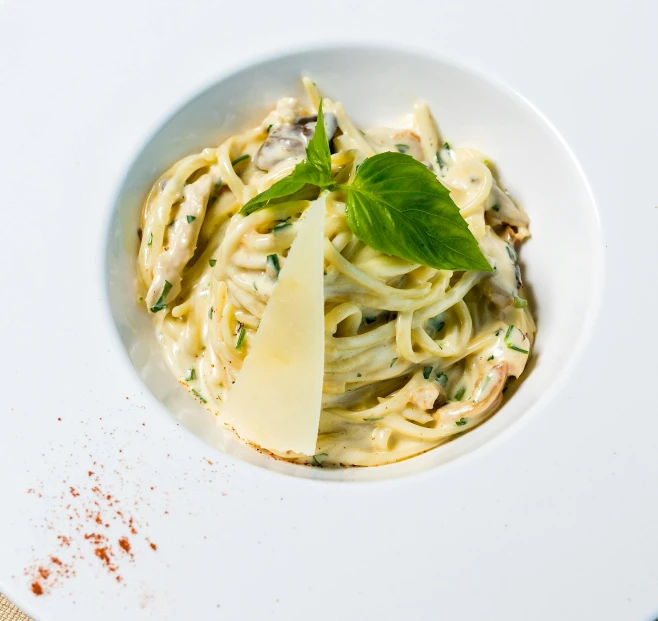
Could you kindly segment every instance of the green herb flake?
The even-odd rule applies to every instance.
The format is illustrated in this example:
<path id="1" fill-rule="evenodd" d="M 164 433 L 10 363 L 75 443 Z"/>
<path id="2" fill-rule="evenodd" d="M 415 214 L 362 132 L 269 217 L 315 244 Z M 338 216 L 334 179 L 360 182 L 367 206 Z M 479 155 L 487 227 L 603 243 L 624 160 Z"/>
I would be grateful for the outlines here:
<path id="1" fill-rule="evenodd" d="M 245 326 L 241 326 L 238 335 L 236 346 L 235 345 L 236 350 L 240 350 L 243 346 L 245 341 L 246 335 L 246 330 Z"/>
<path id="2" fill-rule="evenodd" d="M 525 354 L 529 354 L 529 350 L 524 350 L 526 349 L 521 348 L 510 342 L 509 338 L 514 328 L 513 324 L 509 326 L 509 327 L 504 338 L 506 344 L 509 349 Z"/>
<path id="3" fill-rule="evenodd" d="M 465 393 L 466 388 L 463 386 L 455 393 L 454 398 L 454 400 L 459 401 L 461 401 Z"/>
<path id="4" fill-rule="evenodd" d="M 269 133 L 271 129 L 273 126 L 273 124 L 269 124 L 266 130 Z"/>
<path id="5" fill-rule="evenodd" d="M 237 158 L 233 160 L 232 159 L 231 165 L 234 167 L 238 164 L 244 161 L 249 159 L 251 156 L 248 154 L 243 154 Z"/>
<path id="6" fill-rule="evenodd" d="M 258 291 L 258 287 L 257 286 L 256 281 L 253 281 L 253 286 L 254 290 Z"/>
<path id="7" fill-rule="evenodd" d="M 314 455 L 312 456 L 311 461 L 313 466 L 318 467 L 323 467 L 323 466 L 322 462 L 317 458 L 324 457 L 328 457 L 328 453 L 319 453 L 321 454 Z"/>
<path id="8" fill-rule="evenodd" d="M 423 370 L 423 375 L 424 379 L 428 379 L 431 373 L 433 368 L 430 366 L 425 366 Z"/>
<path id="9" fill-rule="evenodd" d="M 463 426 L 467 424 L 469 419 L 462 417 L 457 421 L 454 423 L 458 426 Z"/>
<path id="10" fill-rule="evenodd" d="M 152 232 L 150 232 L 149 237 L 147 242 L 147 246 L 151 246 L 153 241 L 153 236 Z"/>
<path id="11" fill-rule="evenodd" d="M 487 360 L 487 361 L 491 361 L 494 360 L 494 356 L 492 354 Z"/>
<path id="12" fill-rule="evenodd" d="M 139 296 L 138 301 L 139 303 L 143 303 L 144 302 L 144 298 L 143 296 Z"/>
<path id="13" fill-rule="evenodd" d="M 448 142 L 444 143 L 444 149 L 450 151 L 451 149 L 451 148 Z"/>
<path id="14" fill-rule="evenodd" d="M 205 404 L 207 403 L 207 401 L 196 389 L 192 389 L 191 392 L 197 397 L 198 397 L 201 402 Z"/>
<path id="15" fill-rule="evenodd" d="M 212 258 L 214 259 L 209 259 L 209 261 L 208 262 L 211 267 L 214 267 L 216 264 L 216 259 Z"/>
<path id="16" fill-rule="evenodd" d="M 490 208 L 494 211 L 499 212 L 500 210 L 500 209 L 499 205 L 495 204 Z"/>
<path id="17" fill-rule="evenodd" d="M 506 243 L 506 248 L 508 255 L 512 262 L 516 262 L 518 258 L 518 256 L 516 252 L 512 246 L 508 243 Z"/>
<path id="18" fill-rule="evenodd" d="M 279 223 L 272 228 L 272 232 L 278 231 L 292 225 L 293 224 L 287 218 L 286 220 Z"/>
<path id="19" fill-rule="evenodd" d="M 446 373 L 444 372 L 439 372 L 436 376 L 436 380 L 444 389 L 448 382 L 448 377 Z"/>
<path id="20" fill-rule="evenodd" d="M 277 254 L 272 254 L 267 256 L 266 264 L 268 269 L 270 269 L 274 274 L 274 279 L 276 280 L 280 272 L 280 268 L 279 259 Z"/>
<path id="21" fill-rule="evenodd" d="M 396 362 L 398 359 L 398 357 L 394 357 L 396 358 L 393 358 L 390 364 L 389 368 L 393 368 L 392 367 Z"/>
<path id="22" fill-rule="evenodd" d="M 196 220 L 196 216 L 191 215 L 187 215 L 186 218 L 188 225 Z"/>
<path id="23" fill-rule="evenodd" d="M 367 422 L 372 422 L 376 421 L 383 420 L 384 417 L 371 417 L 362 419 Z"/>
<path id="24" fill-rule="evenodd" d="M 529 305 L 528 304 L 527 300 L 524 299 L 517 296 L 514 296 L 514 300 L 513 304 L 515 308 L 525 308 Z"/>
<path id="25" fill-rule="evenodd" d="M 165 280 L 165 281 L 161 295 L 154 306 L 150 308 L 150 312 L 154 313 L 158 312 L 166 307 L 167 305 L 165 301 L 166 297 L 171 289 L 172 285 L 169 281 Z"/>
<path id="26" fill-rule="evenodd" d="M 189 368 L 185 377 L 185 381 L 191 381 L 196 379 L 196 373 L 194 368 Z"/>
<path id="27" fill-rule="evenodd" d="M 360 373 L 358 373 L 356 374 L 357 378 L 363 377 L 362 376 L 362 374 Z"/>
<path id="28" fill-rule="evenodd" d="M 394 145 L 397 149 L 399 152 L 403 154 L 406 153 L 409 148 L 409 146 L 408 144 L 404 144 L 400 143 Z"/>

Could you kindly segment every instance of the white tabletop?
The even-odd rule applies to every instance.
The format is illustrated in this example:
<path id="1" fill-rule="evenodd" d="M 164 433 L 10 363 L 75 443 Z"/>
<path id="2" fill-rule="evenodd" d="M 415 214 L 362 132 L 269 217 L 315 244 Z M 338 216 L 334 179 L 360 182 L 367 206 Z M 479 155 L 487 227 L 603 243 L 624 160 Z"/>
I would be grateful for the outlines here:
<path id="1" fill-rule="evenodd" d="M 237 2 L 186 1 L 39 2 L 0 0 L 0 168 L 2 172 L 1 317 L 4 326 L 0 431 L 0 590 L 40 620 L 201 619 L 377 619 L 650 620 L 658 616 L 658 501 L 658 411 L 649 394 L 656 382 L 656 229 L 658 225 L 656 76 L 658 4 L 650 0 L 554 0 L 550 2 L 460 0 L 307 3 L 296 0 Z M 112 195 L 136 148 L 179 103 L 225 71 L 282 49 L 342 40 L 350 42 L 388 42 L 425 49 L 495 75 L 532 101 L 558 128 L 581 163 L 595 195 L 605 238 L 608 273 L 599 319 L 586 358 L 548 407 L 498 443 L 469 458 L 418 476 L 379 483 L 322 485 L 265 471 L 215 452 L 172 421 L 129 368 L 106 307 L 102 263 Z M 84 537 L 95 532 L 111 537 L 117 570 L 108 572 L 89 545 L 76 560 L 56 536 Z M 30 581 L 51 556 L 67 560 L 72 570 L 42 597 L 32 595 Z M 133 557 L 121 557 L 115 541 L 127 527 L 116 510 L 138 531 L 129 535 Z M 62 370 L 62 352 L 77 362 Z"/>

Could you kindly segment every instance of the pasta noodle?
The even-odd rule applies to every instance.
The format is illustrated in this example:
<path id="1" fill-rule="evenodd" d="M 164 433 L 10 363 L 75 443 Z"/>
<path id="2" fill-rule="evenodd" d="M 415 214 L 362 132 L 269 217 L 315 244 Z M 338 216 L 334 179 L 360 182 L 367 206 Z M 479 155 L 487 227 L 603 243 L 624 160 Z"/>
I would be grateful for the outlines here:
<path id="1" fill-rule="evenodd" d="M 422 453 L 472 429 L 497 410 L 509 378 L 518 378 L 526 367 L 536 327 L 523 295 L 516 245 L 528 235 L 529 221 L 524 211 L 510 200 L 479 152 L 443 143 L 426 103 L 416 104 L 411 126 L 361 131 L 351 122 L 343 106 L 324 97 L 325 126 L 332 145 L 332 173 L 339 179 L 350 180 L 364 158 L 386 151 L 401 151 L 425 163 L 445 186 L 494 269 L 493 273 L 440 271 L 377 252 L 355 237 L 345 219 L 345 195 L 338 191 L 327 194 L 324 249 L 325 365 L 321 419 L 315 456 L 276 454 L 292 461 L 327 466 L 371 466 L 384 464 Z M 299 226 L 299 220 L 310 201 L 290 200 L 244 216 L 236 214 L 246 202 L 288 174 L 305 155 L 303 148 L 313 131 L 320 96 L 313 82 L 304 78 L 309 106 L 293 98 L 282 99 L 258 127 L 227 138 L 221 145 L 181 159 L 155 181 L 142 211 L 142 238 L 138 258 L 145 304 L 150 309 L 165 359 L 177 378 L 221 421 L 222 404 L 238 374 Z"/>

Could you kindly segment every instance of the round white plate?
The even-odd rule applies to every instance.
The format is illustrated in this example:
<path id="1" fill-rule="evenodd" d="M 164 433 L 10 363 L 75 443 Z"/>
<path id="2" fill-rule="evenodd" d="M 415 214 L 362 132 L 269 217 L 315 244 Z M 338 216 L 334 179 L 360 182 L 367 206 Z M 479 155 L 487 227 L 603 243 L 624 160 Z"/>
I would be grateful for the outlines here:
<path id="1" fill-rule="evenodd" d="M 456 5 L 384 2 L 377 9 L 342 1 L 315 9 L 290 0 L 278 4 L 116 3 L 106 9 L 73 3 L 42 3 L 40 10 L 7 0 L 0 2 L 1 169 L 4 173 L 2 266 L 4 349 L 0 463 L 0 590 L 40 620 L 143 619 L 367 618 L 648 619 L 658 615 L 656 501 L 658 420 L 649 393 L 657 369 L 652 318 L 658 299 L 653 268 L 657 261 L 654 142 L 658 133 L 651 62 L 658 50 L 650 29 L 658 8 L 638 1 L 632 13 L 615 14 L 612 3 L 554 1 L 544 14 L 517 0 L 495 5 L 473 0 Z M 531 215 L 533 238 L 523 252 L 540 319 L 537 360 L 526 380 L 501 412 L 476 431 L 425 456 L 387 468 L 329 473 L 264 460 L 216 443 L 201 426 L 190 432 L 151 393 L 182 415 L 159 379 L 143 383 L 126 353 L 148 345 L 146 330 L 120 339 L 114 324 L 127 320 L 120 296 L 127 274 L 115 242 L 132 227 L 129 211 L 113 220 L 116 196 L 120 206 L 170 160 L 235 128 L 242 118 L 292 87 L 298 70 L 310 70 L 320 85 L 365 124 L 404 111 L 417 95 L 427 97 L 448 140 L 481 147 L 497 163 L 503 178 Z M 330 45 L 344 49 L 367 40 L 380 48 L 297 55 L 221 81 L 235 70 L 294 47 Z M 182 133 L 167 134 L 166 119 L 199 92 L 201 96 L 178 116 Z M 420 51 L 392 55 L 380 47 L 404 49 L 413 43 Z M 152 150 L 132 168 L 136 155 L 150 139 Z M 37 597 L 30 586 L 37 581 L 47 592 Z M 183 421 L 197 420 L 192 408 Z"/>

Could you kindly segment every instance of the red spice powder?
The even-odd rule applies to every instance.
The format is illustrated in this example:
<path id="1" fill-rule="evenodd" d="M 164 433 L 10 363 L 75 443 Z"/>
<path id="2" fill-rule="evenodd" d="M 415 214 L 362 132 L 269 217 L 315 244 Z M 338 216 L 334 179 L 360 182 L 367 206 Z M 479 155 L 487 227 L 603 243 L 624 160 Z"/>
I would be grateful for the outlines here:
<path id="1" fill-rule="evenodd" d="M 130 553 L 131 547 L 130 543 L 127 537 L 123 537 L 119 539 L 119 544 L 122 549 L 128 553 Z"/>
<path id="2" fill-rule="evenodd" d="M 39 582 L 33 582 L 31 585 L 31 589 L 34 594 L 38 596 L 42 595 L 43 594 L 43 590 Z"/>

